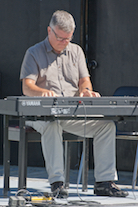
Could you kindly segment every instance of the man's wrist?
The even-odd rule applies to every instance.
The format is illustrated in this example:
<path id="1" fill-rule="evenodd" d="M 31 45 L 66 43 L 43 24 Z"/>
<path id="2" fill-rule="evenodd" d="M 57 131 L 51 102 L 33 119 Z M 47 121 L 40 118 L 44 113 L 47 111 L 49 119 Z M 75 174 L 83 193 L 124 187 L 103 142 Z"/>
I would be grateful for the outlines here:
<path id="1" fill-rule="evenodd" d="M 86 90 L 91 91 L 90 88 L 86 87 L 86 88 L 81 89 L 80 93 L 82 93 L 86 92 Z M 83 91 L 84 91 L 85 92 L 83 92 Z"/>
<path id="2" fill-rule="evenodd" d="M 91 91 L 88 87 L 84 88 L 88 90 Z"/>

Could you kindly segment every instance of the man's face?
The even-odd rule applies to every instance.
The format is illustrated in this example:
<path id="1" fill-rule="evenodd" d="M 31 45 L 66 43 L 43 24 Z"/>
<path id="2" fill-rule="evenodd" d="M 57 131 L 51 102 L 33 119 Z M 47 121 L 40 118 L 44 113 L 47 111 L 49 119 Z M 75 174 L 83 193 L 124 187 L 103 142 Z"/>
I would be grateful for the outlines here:
<path id="1" fill-rule="evenodd" d="M 72 38 L 73 34 L 73 31 L 69 33 L 64 32 L 64 31 L 59 29 L 58 26 L 53 27 L 55 28 L 48 27 L 48 33 L 49 41 L 51 45 L 55 51 L 55 52 L 59 53 L 65 49 L 65 48 L 68 44 Z"/>

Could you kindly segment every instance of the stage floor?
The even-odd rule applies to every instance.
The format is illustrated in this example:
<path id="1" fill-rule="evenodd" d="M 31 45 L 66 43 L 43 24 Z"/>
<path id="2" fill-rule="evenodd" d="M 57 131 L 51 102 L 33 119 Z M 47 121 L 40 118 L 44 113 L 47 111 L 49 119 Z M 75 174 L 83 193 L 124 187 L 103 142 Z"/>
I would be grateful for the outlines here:
<path id="1" fill-rule="evenodd" d="M 120 180 L 116 182 L 119 187 L 129 192 L 129 196 L 125 198 L 120 198 L 104 197 L 96 196 L 93 194 L 94 178 L 94 174 L 93 170 L 89 170 L 88 181 L 88 188 L 87 192 L 82 192 L 82 186 L 80 183 L 77 187 L 77 182 L 78 170 L 70 170 L 70 185 L 68 190 L 69 194 L 69 195 L 68 199 L 55 199 L 54 203 L 50 204 L 48 203 L 46 206 L 80 206 L 108 206 L 106 207 L 113 206 L 138 206 L 138 189 L 137 185 L 134 191 L 132 189 L 132 172 L 118 172 L 119 179 Z M 47 174 L 45 168 L 41 167 L 28 167 L 27 170 L 27 189 L 30 193 L 34 192 L 39 194 L 41 192 L 51 192 L 49 182 L 48 184 Z M 16 166 L 11 166 L 10 171 L 10 190 L 7 198 L 3 198 L 3 166 L 0 166 L 0 207 L 4 206 L 2 207 L 8 206 L 10 196 L 14 196 L 18 191 L 18 167 Z"/>

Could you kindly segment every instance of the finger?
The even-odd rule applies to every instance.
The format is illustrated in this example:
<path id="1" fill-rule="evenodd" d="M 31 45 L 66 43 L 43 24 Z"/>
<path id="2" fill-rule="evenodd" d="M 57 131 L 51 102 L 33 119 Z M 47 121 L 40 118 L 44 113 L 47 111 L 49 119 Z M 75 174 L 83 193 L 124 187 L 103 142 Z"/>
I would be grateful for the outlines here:
<path id="1" fill-rule="evenodd" d="M 78 95 L 81 97 L 83 97 L 83 93 L 82 92 Z"/>
<path id="2" fill-rule="evenodd" d="M 100 97 L 102 96 L 98 93 L 96 93 L 96 97 Z"/>
<path id="3" fill-rule="evenodd" d="M 47 93 L 42 93 L 42 97 L 47 97 Z"/>
<path id="4" fill-rule="evenodd" d="M 100 93 L 99 95 L 97 92 L 96 97 L 100 97 Z"/>
<path id="5" fill-rule="evenodd" d="M 97 97 L 97 93 L 93 92 L 92 95 L 92 97 Z"/>
<path id="6" fill-rule="evenodd" d="M 48 96 L 51 97 L 52 95 L 51 91 L 50 93 L 49 91 Z"/>
<path id="7" fill-rule="evenodd" d="M 60 97 L 53 91 L 51 92 L 52 96 L 53 97 Z"/>

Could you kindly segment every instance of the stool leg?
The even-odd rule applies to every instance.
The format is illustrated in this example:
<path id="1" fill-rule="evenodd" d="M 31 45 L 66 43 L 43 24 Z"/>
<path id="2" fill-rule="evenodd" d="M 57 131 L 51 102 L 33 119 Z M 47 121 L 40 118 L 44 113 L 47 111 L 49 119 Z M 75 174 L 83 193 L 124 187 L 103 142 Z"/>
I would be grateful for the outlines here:
<path id="1" fill-rule="evenodd" d="M 3 156 L 4 172 L 4 188 L 3 193 L 5 197 L 7 196 L 9 189 L 9 184 L 10 168 L 10 141 L 8 139 L 8 131 L 9 119 L 7 115 L 4 115 L 3 123 L 4 133 L 4 137 L 3 152 Z"/>
<path id="2" fill-rule="evenodd" d="M 138 143 L 137 145 L 136 153 L 135 160 L 134 169 L 133 174 L 132 185 L 132 189 L 135 189 L 135 187 L 137 179 L 138 165 Z"/>
<path id="3" fill-rule="evenodd" d="M 65 188 L 69 188 L 69 179 L 70 165 L 70 143 L 67 141 L 65 141 Z"/>
<path id="4" fill-rule="evenodd" d="M 19 178 L 18 189 L 26 188 L 26 173 L 27 175 L 26 170 L 27 170 L 26 167 L 27 166 L 26 161 L 27 157 L 26 159 L 27 155 L 26 156 L 27 151 L 27 142 L 25 134 L 25 117 L 20 117 L 20 133 L 19 148 L 18 164 L 19 172 Z"/>

